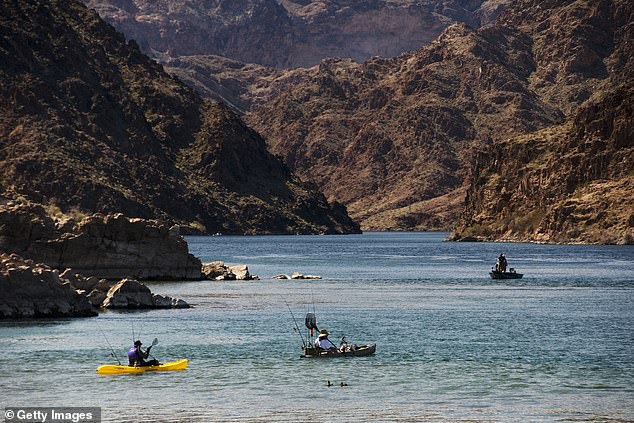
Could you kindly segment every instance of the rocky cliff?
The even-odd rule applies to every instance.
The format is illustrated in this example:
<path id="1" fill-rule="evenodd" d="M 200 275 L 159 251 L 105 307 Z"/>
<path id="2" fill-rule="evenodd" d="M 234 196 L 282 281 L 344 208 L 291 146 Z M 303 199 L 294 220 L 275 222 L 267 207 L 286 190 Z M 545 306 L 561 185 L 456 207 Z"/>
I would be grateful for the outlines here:
<path id="1" fill-rule="evenodd" d="M 99 278 L 118 279 L 128 277 L 142 279 L 168 279 L 172 280 L 201 279 L 201 262 L 188 252 L 187 242 L 178 234 L 178 228 L 170 228 L 158 222 L 139 219 L 130 219 L 120 214 L 112 215 L 94 215 L 83 217 L 81 221 L 51 218 L 41 206 L 10 203 L 0 207 L 0 251 L 16 253 L 25 258 L 31 259 L 62 271 L 68 268 L 85 276 L 95 276 Z"/>
<path id="2" fill-rule="evenodd" d="M 125 38 L 79 2 L 56 1 L 44 2 L 16 1 L 0 3 L 0 184 L 0 189 L 6 197 L 27 199 L 60 209 L 64 212 L 111 213 L 122 212 L 128 216 L 162 219 L 207 233 L 337 233 L 359 231 L 342 206 L 329 204 L 318 191 L 298 181 L 280 160 L 267 152 L 264 140 L 225 107 L 202 100 L 191 90 L 165 73 L 160 66 L 142 54 L 134 42 L 126 42 Z"/>
<path id="3" fill-rule="evenodd" d="M 316 182 L 330 198 L 343 202 L 365 228 L 392 229 L 450 228 L 462 211 L 465 186 L 470 186 L 466 208 L 455 238 L 477 236 L 484 239 L 534 240 L 554 242 L 629 242 L 632 196 L 626 188 L 631 181 L 631 127 L 628 118 L 632 54 L 632 6 L 626 1 L 577 1 L 561 2 L 515 1 L 495 24 L 475 31 L 463 25 L 452 25 L 426 48 L 391 59 L 374 58 L 362 64 L 344 60 L 328 60 L 313 68 L 289 72 L 271 79 L 265 87 L 254 91 L 252 110 L 246 120 L 268 137 L 272 149 L 303 177 Z"/>
<path id="4" fill-rule="evenodd" d="M 450 23 L 460 21 L 475 26 L 491 21 L 505 6 L 506 0 L 378 0 L 366 1 L 332 0 L 307 1 L 299 0 L 243 0 L 181 1 L 85 0 L 85 3 L 128 37 L 137 41 L 145 52 L 156 57 L 176 58 L 182 56 L 217 55 L 247 63 L 254 63 L 270 67 L 285 68 L 312 66 L 329 57 L 347 57 L 362 61 L 377 55 L 387 57 L 418 48 L 432 40 Z"/>
<path id="5" fill-rule="evenodd" d="M 391 58 L 374 57 L 361 64 L 348 59 L 326 59 L 314 67 L 288 70 L 268 68 L 195 52 L 180 51 L 178 56 L 157 47 L 170 70 L 210 97 L 227 100 L 236 110 L 249 111 L 245 121 L 266 136 L 271 149 L 305 180 L 312 181 L 325 192 L 329 200 L 343 202 L 366 229 L 447 229 L 454 225 L 468 200 L 454 238 L 537 240 L 560 242 L 628 242 L 632 221 L 627 210 L 631 201 L 629 182 L 631 149 L 627 99 L 617 100 L 630 91 L 632 51 L 632 3 L 622 0 L 577 0 L 555 1 L 520 0 L 508 3 L 495 23 L 477 29 L 463 24 L 439 25 L 440 36 L 422 49 Z M 251 2 L 212 2 L 211 15 L 247 22 L 259 14 L 242 12 L 263 7 L 285 20 L 283 33 L 293 34 L 288 28 L 297 17 L 316 23 L 332 9 L 342 16 L 363 15 L 384 2 Z M 476 17 L 494 16 L 508 2 L 436 2 L 438 16 L 454 16 L 446 10 L 476 11 Z M 107 16 L 138 19 L 138 11 L 148 8 L 123 1 L 99 11 Z M 191 16 L 199 15 L 201 3 L 189 2 L 186 7 Z M 149 49 L 159 45 L 153 36 L 141 42 Z M 412 6 L 415 2 L 394 2 L 389 7 Z M 161 26 L 167 35 L 177 18 Z M 287 46 L 280 37 L 272 36 L 281 47 Z M 288 62 L 261 62 L 284 67 Z M 127 35 L 144 26 L 137 22 Z M 271 47 L 281 57 L 291 54 Z M 226 52 L 206 49 L 205 54 Z M 348 51 L 340 56 L 356 57 Z"/>
<path id="6" fill-rule="evenodd" d="M 532 79 L 536 92 L 569 113 L 565 123 L 522 136 L 496 142 L 477 156 L 474 174 L 467 196 L 466 207 L 453 238 L 458 239 L 625 244 L 634 243 L 634 160 L 634 127 L 631 117 L 634 110 L 634 31 L 634 7 L 627 1 L 576 2 L 542 11 L 542 5 L 524 0 L 521 5 L 533 11 L 543 30 L 533 32 L 534 50 L 539 66 Z M 503 21 L 535 29 L 527 19 L 517 15 L 507 15 Z"/>

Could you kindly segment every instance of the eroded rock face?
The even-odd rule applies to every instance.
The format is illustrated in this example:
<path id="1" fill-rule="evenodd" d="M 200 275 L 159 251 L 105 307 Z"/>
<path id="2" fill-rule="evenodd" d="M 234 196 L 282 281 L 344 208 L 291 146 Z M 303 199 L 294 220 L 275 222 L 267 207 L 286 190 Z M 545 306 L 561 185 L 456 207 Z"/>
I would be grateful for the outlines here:
<path id="1" fill-rule="evenodd" d="M 0 318 L 80 317 L 97 315 L 96 309 L 85 296 L 77 292 L 68 279 L 62 278 L 57 270 L 43 264 L 37 264 L 31 260 L 27 260 L 15 254 L 0 254 Z"/>
<path id="2" fill-rule="evenodd" d="M 634 163 L 634 128 L 629 117 L 634 111 L 634 85 L 627 83 L 605 94 L 580 109 L 575 118 L 564 125 L 495 144 L 478 155 L 476 172 L 480 177 L 474 180 L 468 192 L 466 209 L 452 238 L 456 240 L 486 240 L 529 241 L 553 243 L 634 244 L 634 198 L 632 194 Z"/>
<path id="3" fill-rule="evenodd" d="M 72 268 L 74 273 L 98 278 L 117 279 L 128 277 L 140 279 L 201 279 L 201 262 L 188 252 L 187 243 L 178 233 L 175 227 L 171 229 L 159 222 L 140 219 L 130 219 L 120 214 L 112 215 L 92 215 L 78 223 L 56 222 L 48 216 L 41 206 L 10 203 L 0 207 L 0 250 L 16 253 L 58 269 Z M 90 279 L 78 286 L 79 289 L 92 290 L 99 279 Z"/>
<path id="4" fill-rule="evenodd" d="M 526 241 L 561 243 L 634 244 L 634 197 L 631 190 L 634 185 L 634 128 L 632 117 L 634 110 L 634 47 L 631 24 L 634 18 L 634 3 L 626 1 L 578 1 L 566 6 L 551 1 L 545 9 L 544 3 L 522 0 L 514 6 L 526 13 L 504 15 L 501 20 L 522 30 L 532 29 L 533 49 L 537 67 L 531 78 L 536 93 L 562 108 L 567 114 L 565 122 L 527 135 L 495 142 L 477 155 L 473 177 L 468 191 L 465 210 L 453 235 L 454 239 Z"/>

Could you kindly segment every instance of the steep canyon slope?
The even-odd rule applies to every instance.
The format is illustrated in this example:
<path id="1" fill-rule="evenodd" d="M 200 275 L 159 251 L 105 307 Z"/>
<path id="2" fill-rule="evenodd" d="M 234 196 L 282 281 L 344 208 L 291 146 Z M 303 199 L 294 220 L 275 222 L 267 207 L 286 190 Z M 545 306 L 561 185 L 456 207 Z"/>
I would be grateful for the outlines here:
<path id="1" fill-rule="evenodd" d="M 565 123 L 533 133 L 504 140 L 477 155 L 475 170 L 467 196 L 466 209 L 453 236 L 454 239 L 465 239 L 554 242 L 611 243 L 634 244 L 634 99 L 634 5 L 625 1 L 571 2 L 557 8 L 540 10 L 538 2 L 523 1 L 523 5 L 532 9 L 540 26 L 522 16 L 505 15 L 505 23 L 519 27 L 533 35 L 533 48 L 537 62 L 541 64 L 530 82 L 536 93 L 568 113 Z"/>
<path id="2" fill-rule="evenodd" d="M 214 19 L 227 18 L 218 28 L 231 28 L 245 40 L 240 48 L 249 58 L 216 49 L 189 51 L 184 47 L 194 35 L 171 42 L 173 30 L 186 31 L 175 11 L 156 12 L 153 23 L 146 23 L 147 4 L 91 0 L 103 15 L 161 60 L 168 70 L 208 97 L 217 99 L 246 114 L 245 121 L 266 137 L 270 149 L 303 179 L 316 183 L 329 199 L 342 202 L 365 229 L 450 229 L 460 220 L 454 239 L 498 239 L 555 242 L 629 242 L 634 221 L 632 210 L 632 127 L 629 118 L 632 45 L 632 5 L 624 0 L 429 2 L 262 1 L 236 2 L 228 15 L 224 1 L 214 1 L 209 13 Z M 365 36 L 376 48 L 375 35 L 396 42 L 385 33 L 381 21 L 390 22 L 389 15 L 375 20 L 368 18 L 370 11 L 417 10 L 414 6 L 435 5 L 433 16 L 446 24 L 433 27 L 442 34 L 418 50 L 405 53 L 376 49 L 364 57 L 386 54 L 393 58 L 372 57 L 361 64 L 352 49 Z M 325 42 L 324 33 L 341 45 L 337 52 L 301 45 L 299 56 L 286 47 L 297 42 L 293 24 L 304 19 L 304 35 Z M 376 31 L 347 32 L 356 18 L 336 19 L 357 14 L 375 25 Z M 406 23 L 395 36 L 420 42 Z M 249 37 L 226 22 L 250 22 Z M 309 68 L 282 69 L 286 66 L 310 65 L 328 53 L 342 58 L 328 58 Z M 200 16 L 200 2 L 186 2 L 190 16 Z M 260 7 L 277 12 L 266 14 L 244 13 Z M 478 24 L 489 23 L 503 8 L 507 9 L 495 22 L 478 29 Z M 303 54 L 312 56 L 317 60 L 292 62 Z M 274 52 L 275 62 L 258 58 Z M 253 40 L 260 40 L 257 53 L 253 51 Z M 454 19 L 471 25 L 451 24 Z M 413 47 L 403 45 L 401 52 Z"/>
<path id="3" fill-rule="evenodd" d="M 321 193 L 297 180 L 283 163 L 267 151 L 264 140 L 226 107 L 202 99 L 182 83 L 166 74 L 160 65 L 144 56 L 133 41 L 129 42 L 96 14 L 77 1 L 25 1 L 1 2 L 0 8 L 0 188 L 3 196 L 13 198 L 25 197 L 63 212 L 122 212 L 128 216 L 163 219 L 209 233 L 338 233 L 358 230 L 342 206 L 329 204 Z"/>
<path id="4" fill-rule="evenodd" d="M 329 198 L 341 200 L 365 228 L 398 229 L 448 227 L 461 211 L 465 184 L 470 185 L 466 209 L 454 238 L 528 240 L 551 242 L 630 242 L 634 220 L 632 185 L 632 122 L 626 117 L 631 109 L 632 7 L 631 2 L 578 0 L 562 2 L 514 1 L 494 25 L 475 30 L 459 24 L 450 27 L 434 41 L 419 51 L 390 59 L 374 58 L 362 64 L 344 60 L 328 60 L 313 68 L 285 73 L 258 91 L 247 122 L 266 136 L 273 150 L 304 178 L 316 181 Z"/>

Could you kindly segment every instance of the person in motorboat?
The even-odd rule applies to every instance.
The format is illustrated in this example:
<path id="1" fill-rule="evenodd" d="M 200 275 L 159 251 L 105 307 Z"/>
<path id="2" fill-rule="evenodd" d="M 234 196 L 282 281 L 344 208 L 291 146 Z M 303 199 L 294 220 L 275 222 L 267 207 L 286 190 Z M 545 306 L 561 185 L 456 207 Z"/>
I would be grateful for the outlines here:
<path id="1" fill-rule="evenodd" d="M 146 361 L 149 356 L 152 345 L 149 346 L 144 352 L 142 348 L 141 349 L 142 343 L 140 340 L 136 340 L 133 345 L 128 352 L 129 366 L 137 366 L 135 367 L 144 366 L 156 366 L 160 364 L 157 359 Z"/>
<path id="2" fill-rule="evenodd" d="M 496 271 L 501 272 L 506 272 L 507 264 L 507 262 L 506 258 L 504 254 L 500 254 L 500 255 L 497 260 L 496 267 Z"/>
<path id="3" fill-rule="evenodd" d="M 326 329 L 321 329 L 319 335 L 315 340 L 314 343 L 315 347 L 325 351 L 332 350 L 337 350 L 338 348 L 328 339 L 329 333 Z"/>

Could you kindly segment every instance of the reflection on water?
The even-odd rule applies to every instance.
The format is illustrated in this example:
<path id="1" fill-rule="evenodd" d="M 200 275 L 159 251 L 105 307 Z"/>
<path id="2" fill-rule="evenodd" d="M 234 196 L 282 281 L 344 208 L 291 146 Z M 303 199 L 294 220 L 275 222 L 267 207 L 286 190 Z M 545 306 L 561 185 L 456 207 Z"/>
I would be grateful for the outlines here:
<path id="1" fill-rule="evenodd" d="M 321 281 L 153 282 L 153 291 L 183 298 L 196 306 L 187 310 L 159 310 L 128 313 L 106 312 L 95 318 L 38 322 L 6 322 L 0 324 L 0 401 L 7 406 L 102 406 L 104 419 L 110 421 L 441 421 L 585 421 L 634 420 L 634 251 L 631 247 L 565 246 L 479 243 L 473 244 L 442 242 L 444 234 L 378 234 L 338 237 L 189 237 L 190 250 L 205 261 L 220 260 L 249 264 L 251 272 L 264 276 L 297 271 L 325 276 Z M 320 327 L 328 328 L 336 342 L 344 334 L 349 341 L 378 343 L 375 357 L 323 360 L 299 359 L 304 333 L 296 333 L 287 303 L 301 326 L 305 312 L 315 310 Z M 190 367 L 182 372 L 102 377 L 95 374 L 97 365 L 111 361 L 108 341 L 122 360 L 132 340 L 132 324 L 136 333 L 147 345 L 155 335 L 161 341 L 151 352 L 164 361 L 189 357 Z M 519 281 L 491 281 L 486 274 L 500 252 L 505 252 L 511 265 L 527 275 Z"/>

